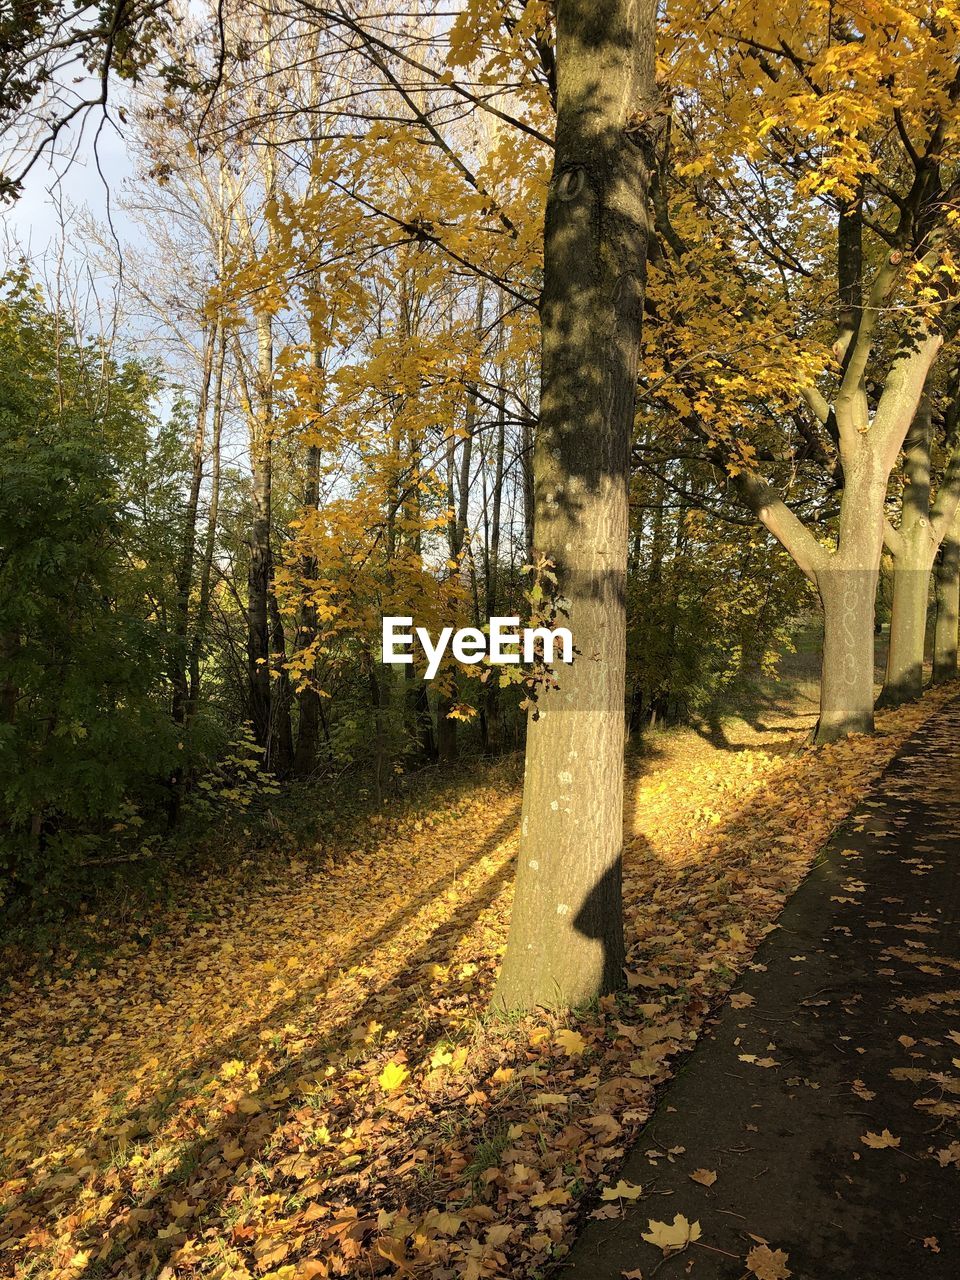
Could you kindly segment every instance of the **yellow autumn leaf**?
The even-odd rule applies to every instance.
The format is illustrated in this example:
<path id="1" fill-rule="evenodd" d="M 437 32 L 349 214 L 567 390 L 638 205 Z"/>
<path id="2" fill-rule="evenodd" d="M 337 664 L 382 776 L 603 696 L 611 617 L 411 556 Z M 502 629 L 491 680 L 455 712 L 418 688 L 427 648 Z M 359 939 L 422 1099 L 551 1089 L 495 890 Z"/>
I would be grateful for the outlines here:
<path id="1" fill-rule="evenodd" d="M 884 1148 L 896 1148 L 900 1146 L 901 1140 L 899 1137 L 895 1137 L 886 1127 L 880 1134 L 869 1132 L 861 1136 L 860 1141 L 869 1148 L 879 1149 Z"/>
<path id="2" fill-rule="evenodd" d="M 570 1194 L 565 1188 L 556 1188 L 551 1190 L 536 1194 L 530 1198 L 530 1205 L 535 1208 L 541 1208 L 550 1205 L 564 1204 L 570 1201 Z"/>
<path id="3" fill-rule="evenodd" d="M 691 1243 L 699 1239 L 701 1234 L 700 1221 L 689 1222 L 682 1214 L 677 1214 L 671 1224 L 649 1219 L 648 1231 L 642 1234 L 642 1239 L 661 1249 L 665 1256 L 683 1250 Z"/>
<path id="4" fill-rule="evenodd" d="M 392 1061 L 387 1063 L 378 1077 L 378 1082 L 384 1091 L 391 1092 L 399 1090 L 408 1079 L 410 1074 L 407 1068 L 398 1063 Z"/>
<path id="5" fill-rule="evenodd" d="M 561 1029 L 554 1034 L 554 1041 L 564 1053 L 570 1056 L 581 1056 L 586 1049 L 587 1043 L 581 1034 L 573 1030 L 567 1029 Z"/>
<path id="6" fill-rule="evenodd" d="M 642 1185 L 634 1184 L 622 1179 L 613 1187 L 607 1187 L 602 1191 L 601 1199 L 605 1201 L 612 1201 L 620 1199 L 637 1200 L 642 1192 Z"/>

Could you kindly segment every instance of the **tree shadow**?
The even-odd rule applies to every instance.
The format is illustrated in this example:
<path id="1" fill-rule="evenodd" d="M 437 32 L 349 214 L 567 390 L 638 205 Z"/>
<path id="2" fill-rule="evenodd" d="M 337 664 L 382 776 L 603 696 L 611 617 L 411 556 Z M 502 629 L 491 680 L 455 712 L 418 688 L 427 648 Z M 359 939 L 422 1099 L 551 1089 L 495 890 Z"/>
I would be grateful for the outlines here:
<path id="1" fill-rule="evenodd" d="M 257 1114 L 234 1111 L 183 1149 L 176 1167 L 167 1173 L 149 1193 L 150 1219 L 148 1238 L 137 1243 L 136 1232 L 130 1241 L 131 1251 L 138 1258 L 153 1246 L 159 1233 L 175 1234 L 179 1204 L 186 1193 L 189 1172 L 201 1166 L 207 1169 L 220 1152 L 222 1162 L 212 1168 L 212 1180 L 218 1187 L 218 1202 L 225 1204 L 234 1188 L 247 1186 L 251 1166 L 279 1129 L 289 1122 L 304 1100 L 293 1096 L 277 1108 L 274 1099 L 308 1070 L 320 1071 L 350 1049 L 350 1032 L 356 1025 L 383 1015 L 383 996 L 394 987 L 400 987 L 404 996 L 391 1008 L 396 1021 L 423 997 L 420 968 L 443 952 L 450 952 L 508 884 L 513 868 L 508 861 L 446 920 L 440 923 L 406 960 L 397 982 L 375 987 L 349 1015 L 325 1030 L 319 1042 L 278 1069 L 249 1094 L 246 1107 Z M 127 1237 L 123 1222 L 116 1226 L 93 1230 L 78 1238 L 78 1247 L 96 1254 L 76 1276 L 76 1280 L 100 1280 L 105 1273 L 97 1259 L 112 1246 L 125 1248 Z M 215 1058 L 231 1058 L 258 1040 L 259 1032 L 312 1001 L 312 993 L 301 997 L 265 1021 L 248 1026 L 241 1034 L 218 1046 Z M 243 1147 L 242 1172 L 234 1171 L 221 1156 L 227 1141 Z M 51 1185 L 42 1183 L 35 1191 L 41 1201 Z M 487 842 L 473 861 L 479 860 L 493 842 Z M 122 1271 L 122 1275 L 140 1275 L 140 1271 Z M 408 918 L 413 907 L 401 913 Z M 125 1264 L 131 1255 L 124 1253 Z"/>
<path id="2" fill-rule="evenodd" d="M 318 1002 L 340 977 L 396 938 L 409 923 L 441 898 L 450 887 L 450 873 L 434 879 L 387 918 L 380 927 L 337 957 L 336 970 L 271 1008 L 269 1012 L 245 1022 L 233 1035 L 177 1063 L 176 1081 L 159 1084 L 122 1115 L 112 1114 L 108 1130 L 104 1121 L 88 1134 L 81 1164 L 104 1167 L 112 1160 L 110 1133 L 132 1124 L 135 1132 L 156 1134 L 180 1103 L 182 1091 L 177 1084 L 189 1076 L 191 1094 L 199 1096 L 216 1077 L 225 1061 L 246 1056 L 257 1049 L 262 1033 L 296 1018 Z M 446 944 L 450 952 L 502 890 L 512 864 L 508 862 L 434 931 L 405 961 L 402 973 L 411 975 L 409 984 L 415 1000 L 420 980 L 418 966 L 437 957 L 438 951 Z M 457 877 L 467 875 L 515 831 L 519 817 L 519 800 L 489 836 L 456 866 Z M 347 1026 L 336 1025 L 322 1035 L 324 1042 L 334 1045 L 347 1029 L 363 1019 L 365 1012 L 377 1004 L 380 988 L 367 993 L 362 1003 L 351 1011 Z M 27 1204 L 42 1205 L 52 1196 L 55 1204 L 60 1173 L 58 1168 L 28 1188 Z M 184 1189 L 182 1177 L 175 1170 L 161 1184 L 173 1197 Z M 194 1163 L 202 1148 L 214 1140 L 207 1138 L 186 1152 L 180 1162 L 181 1169 Z M 276 1087 L 274 1076 L 256 1092 L 255 1098 Z M 25 1203 L 21 1200 L 0 1206 L 6 1212 Z M 24 1226 L 24 1234 L 36 1227 L 33 1216 Z M 278 1075 L 295 1071 L 295 1063 L 286 1065 Z M 43 1154 L 44 1146 L 31 1152 L 34 1161 Z M 135 1074 L 130 1071 L 125 1084 L 134 1084 Z M 98 1273 L 91 1269 L 90 1280 Z"/>

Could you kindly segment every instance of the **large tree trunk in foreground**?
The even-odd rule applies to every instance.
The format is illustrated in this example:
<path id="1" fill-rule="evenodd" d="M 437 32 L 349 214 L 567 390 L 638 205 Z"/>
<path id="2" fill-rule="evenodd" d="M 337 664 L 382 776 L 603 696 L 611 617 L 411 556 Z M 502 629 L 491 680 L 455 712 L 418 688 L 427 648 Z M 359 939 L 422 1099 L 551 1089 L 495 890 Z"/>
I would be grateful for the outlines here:
<path id="1" fill-rule="evenodd" d="M 874 614 L 878 571 L 867 568 L 838 568 L 829 568 L 818 575 L 818 588 L 824 613 L 824 639 L 822 655 L 820 716 L 816 733 L 818 743 L 828 742 L 852 733 L 871 733 L 874 726 Z"/>
<path id="2" fill-rule="evenodd" d="M 960 619 L 960 535 L 956 522 L 950 533 L 944 540 L 936 570 L 935 587 L 937 604 L 933 660 L 933 683 L 940 683 L 957 678 L 958 671 L 958 623 Z"/>
<path id="3" fill-rule="evenodd" d="M 557 15 L 558 113 L 554 170 L 547 202 L 542 326 L 541 417 L 535 448 L 535 553 L 552 559 L 577 653 L 572 666 L 557 668 L 560 688 L 541 695 L 528 732 L 519 861 L 512 924 L 494 1004 L 501 1011 L 538 1006 L 575 1007 L 621 986 L 624 955 L 621 891 L 626 568 L 627 562 L 629 454 L 632 435 L 647 242 L 645 137 L 653 105 L 655 4 L 650 0 L 559 0 Z"/>

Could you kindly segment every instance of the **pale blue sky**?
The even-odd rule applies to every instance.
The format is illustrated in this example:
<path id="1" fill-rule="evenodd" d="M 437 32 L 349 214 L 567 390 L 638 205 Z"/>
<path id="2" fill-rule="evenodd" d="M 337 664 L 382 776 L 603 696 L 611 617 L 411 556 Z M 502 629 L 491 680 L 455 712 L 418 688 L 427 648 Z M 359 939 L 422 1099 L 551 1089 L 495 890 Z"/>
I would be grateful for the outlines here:
<path id="1" fill-rule="evenodd" d="M 9 251 L 11 238 L 26 250 L 29 257 L 39 263 L 47 253 L 56 249 L 61 235 L 61 215 L 68 222 L 72 211 L 87 208 L 97 221 L 106 222 L 108 187 L 113 200 L 112 217 L 121 240 L 131 235 L 134 228 L 115 204 L 122 182 L 133 175 L 133 166 L 124 140 L 110 123 L 104 123 L 96 144 L 103 178 L 96 168 L 93 140 L 102 117 L 92 112 L 87 119 L 82 134 L 75 132 L 68 141 L 72 159 L 60 147 L 60 154 L 53 159 L 47 154 L 37 162 L 25 181 L 23 194 L 14 205 L 0 210 L 0 224 L 5 228 L 4 249 Z M 83 244 L 73 244 L 69 251 L 72 260 L 83 259 Z"/>

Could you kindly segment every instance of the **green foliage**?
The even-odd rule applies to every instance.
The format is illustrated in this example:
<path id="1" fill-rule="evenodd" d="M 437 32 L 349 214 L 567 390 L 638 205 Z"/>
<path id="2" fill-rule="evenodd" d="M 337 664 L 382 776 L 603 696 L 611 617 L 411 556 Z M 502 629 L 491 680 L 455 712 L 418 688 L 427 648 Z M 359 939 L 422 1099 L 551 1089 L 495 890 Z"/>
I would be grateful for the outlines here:
<path id="1" fill-rule="evenodd" d="M 628 593 L 628 696 L 631 725 L 635 731 L 650 721 L 710 720 L 753 692 L 759 677 L 773 674 L 779 656 L 791 647 L 793 621 L 812 604 L 808 588 L 787 555 L 758 528 L 738 528 L 736 537 L 694 509 L 671 513 L 659 493 L 648 527 L 636 529 Z"/>
<path id="2" fill-rule="evenodd" d="M 0 299 L 0 839 L 0 896 L 49 895 L 108 843 L 115 852 L 119 833 L 130 834 L 129 807 L 133 794 L 147 811 L 158 806 L 177 751 L 176 735 L 157 694 L 155 674 L 162 662 L 161 636 L 143 581 L 150 568 L 137 553 L 136 510 L 130 500 L 124 466 L 144 456 L 153 419 L 148 408 L 154 384 L 139 366 L 116 366 L 104 352 L 80 344 L 56 317 L 47 314 L 23 277 L 12 280 Z"/>
<path id="3" fill-rule="evenodd" d="M 262 759 L 265 749 L 257 744 L 250 723 L 244 723 L 227 747 L 226 755 L 214 762 L 195 779 L 187 808 L 199 818 L 211 820 L 220 814 L 241 815 L 247 813 L 255 803 L 278 793 L 281 787 L 272 775 L 262 771 Z"/>

